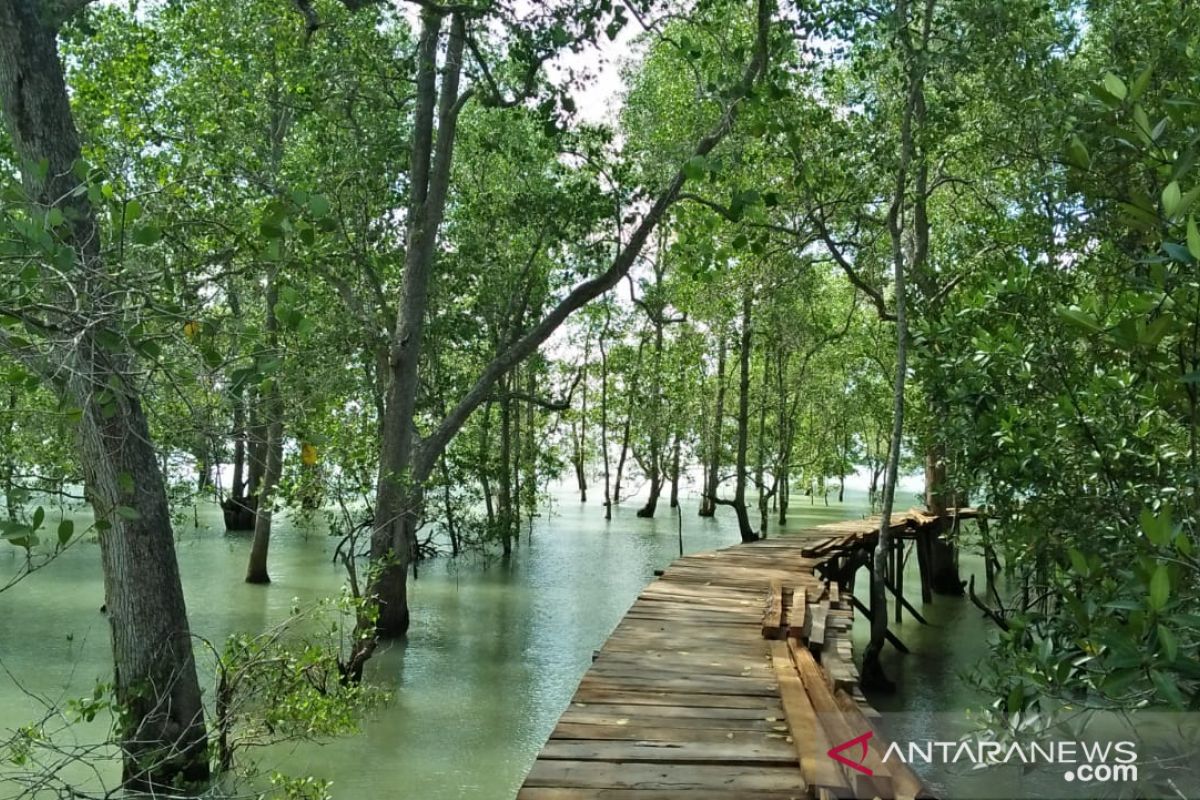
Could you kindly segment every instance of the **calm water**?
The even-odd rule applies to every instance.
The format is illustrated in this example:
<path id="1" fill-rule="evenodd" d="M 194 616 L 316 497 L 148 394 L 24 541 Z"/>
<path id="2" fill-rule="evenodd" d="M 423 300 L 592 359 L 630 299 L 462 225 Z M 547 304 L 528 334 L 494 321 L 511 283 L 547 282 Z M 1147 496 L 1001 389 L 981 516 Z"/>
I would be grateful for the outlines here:
<path id="1" fill-rule="evenodd" d="M 411 590 L 414 624 L 408 639 L 381 652 L 370 662 L 369 679 L 391 687 L 396 699 L 365 722 L 363 733 L 321 745 L 308 744 L 263 755 L 262 767 L 331 779 L 336 798 L 511 798 L 597 649 L 646 583 L 679 552 L 675 516 L 661 506 L 659 520 L 637 520 L 633 501 L 605 523 L 599 502 L 584 506 L 566 492 L 559 494 L 550 513 L 540 518 L 512 561 L 444 560 L 426 563 Z M 84 542 L 0 598 L 0 677 L 0 728 L 9 729 L 40 715 L 28 691 L 56 699 L 89 693 L 96 680 L 107 680 L 110 662 L 107 621 L 98 611 L 103 595 L 96 544 Z M 278 519 L 271 552 L 271 586 L 251 586 L 241 582 L 250 545 L 247 535 L 224 535 L 216 508 L 200 508 L 200 526 L 178 530 L 178 550 L 193 632 L 217 642 L 233 631 L 255 632 L 286 617 L 294 602 L 306 603 L 338 592 L 343 573 L 330 562 L 332 543 L 320 527 L 307 528 Z M 881 708 L 904 707 L 917 731 L 928 713 L 962 707 L 966 696 L 954 676 L 983 650 L 985 628 L 967 602 L 939 599 L 929 611 L 935 625 L 926 629 L 906 621 L 900 632 L 915 654 L 890 662 L 888 671 L 904 685 L 902 694 L 878 701 Z M 697 518 L 695 498 L 686 498 L 683 516 L 685 553 L 736 543 L 734 516 L 723 507 L 715 521 Z M 866 513 L 864 494 L 848 491 L 845 505 L 797 502 L 788 531 Z M 0 552 L 0 575 L 7 575 L 17 564 L 11 548 Z M 82 741 L 100 739 L 105 731 L 99 722 L 78 731 Z M 13 796 L 12 784 L 4 785 L 0 764 L 0 799 Z M 965 635 L 971 641 L 953 649 L 946 647 L 947 636 L 960 643 Z"/>

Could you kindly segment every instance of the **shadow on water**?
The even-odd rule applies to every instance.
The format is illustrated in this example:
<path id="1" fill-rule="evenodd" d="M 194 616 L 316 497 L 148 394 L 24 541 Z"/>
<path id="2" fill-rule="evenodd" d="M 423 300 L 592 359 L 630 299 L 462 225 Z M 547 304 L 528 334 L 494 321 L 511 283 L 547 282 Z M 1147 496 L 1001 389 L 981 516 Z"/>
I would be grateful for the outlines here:
<path id="1" fill-rule="evenodd" d="M 872 706 L 883 714 L 886 733 L 894 741 L 954 740 L 972 729 L 965 710 L 984 707 L 990 700 L 964 677 L 988 657 L 988 647 L 996 629 L 966 597 L 934 595 L 932 604 L 921 603 L 920 581 L 915 554 L 909 554 L 904 571 L 905 596 L 929 623 L 923 625 L 905 610 L 900 625 L 894 622 L 895 598 L 889 593 L 889 626 L 912 652 L 905 655 L 888 644 L 881 657 L 885 672 L 898 686 L 893 693 L 868 692 Z M 914 769 L 939 797 L 955 797 L 956 774 L 935 765 L 913 764 Z M 967 580 L 974 574 L 977 587 L 985 586 L 985 569 L 982 557 L 968 549 L 960 553 L 960 578 Z M 861 655 L 869 640 L 870 622 L 861 614 L 855 617 L 854 635 L 855 653 Z M 856 582 L 855 593 L 865 604 L 869 602 L 867 573 L 862 569 Z"/>
<path id="2" fill-rule="evenodd" d="M 364 723 L 362 733 L 321 745 L 288 746 L 258 755 L 262 768 L 331 779 L 336 798 L 511 798 L 598 648 L 643 587 L 678 554 L 677 517 L 664 503 L 656 520 L 636 519 L 637 500 L 627 501 L 607 524 L 598 501 L 583 505 L 562 491 L 549 514 L 538 518 L 513 559 L 445 559 L 426 562 L 411 590 L 414 625 L 407 641 L 385 647 L 369 664 L 368 677 L 395 690 L 395 700 Z M 108 623 L 99 610 L 103 594 L 96 544 L 83 541 L 52 565 L 0 597 L 0 661 L 25 689 L 0 672 L 0 728 L 14 727 L 39 714 L 27 690 L 61 700 L 90 692 L 95 681 L 109 679 Z M 231 632 L 254 632 L 286 617 L 293 604 L 307 604 L 339 592 L 343 573 L 331 561 L 333 543 L 322 531 L 280 519 L 271 547 L 271 585 L 253 587 L 242 582 L 250 542 L 247 536 L 223 534 L 216 508 L 199 509 L 200 527 L 179 531 L 178 550 L 193 632 L 217 643 Z M 936 626 L 921 630 L 907 620 L 900 632 L 915 654 L 888 663 L 903 692 L 878 702 L 913 709 L 914 727 L 928 710 L 959 708 L 970 697 L 956 679 L 957 671 L 982 651 L 985 628 L 965 602 L 938 599 L 928 610 Z M 684 552 L 708 550 L 738 541 L 733 515 L 722 508 L 715 520 L 697 517 L 695 497 L 686 497 L 682 513 Z M 784 534 L 827 521 L 860 517 L 867 511 L 864 493 L 848 491 L 845 504 L 797 499 Z M 105 727 L 99 721 L 79 732 L 81 739 L 102 739 Z M 10 554 L 0 554 L 0 570 L 9 570 Z M 9 796 L 0 767 L 0 799 Z"/>

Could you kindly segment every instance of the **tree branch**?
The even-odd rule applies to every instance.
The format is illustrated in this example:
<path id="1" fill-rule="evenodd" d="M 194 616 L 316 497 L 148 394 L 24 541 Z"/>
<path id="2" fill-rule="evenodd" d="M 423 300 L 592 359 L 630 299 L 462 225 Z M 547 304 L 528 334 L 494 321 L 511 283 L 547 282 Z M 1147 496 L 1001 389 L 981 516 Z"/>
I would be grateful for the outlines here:
<path id="1" fill-rule="evenodd" d="M 414 478 L 421 480 L 430 473 L 437 458 L 476 408 L 489 396 L 492 386 L 509 370 L 535 351 L 576 310 L 615 286 L 632 267 L 650 236 L 678 196 L 687 178 L 680 168 L 657 198 L 614 261 L 605 272 L 578 285 L 536 325 L 504 352 L 497 355 L 487 366 L 474 385 L 428 437 L 421 443 L 414 465 Z M 757 31 L 754 52 L 741 77 L 730 94 L 730 101 L 717 123 L 696 144 L 691 156 L 705 156 L 713 150 L 731 130 L 741 104 L 767 67 L 771 0 L 757 0 Z"/>
<path id="2" fill-rule="evenodd" d="M 881 292 L 863 278 L 845 256 L 840 247 L 835 241 L 824 222 L 817 214 L 811 214 L 810 218 L 816 227 L 820 237 L 835 261 L 854 285 L 871 299 L 877 310 L 880 319 L 887 321 L 895 321 L 896 316 L 888 311 L 886 301 Z"/>

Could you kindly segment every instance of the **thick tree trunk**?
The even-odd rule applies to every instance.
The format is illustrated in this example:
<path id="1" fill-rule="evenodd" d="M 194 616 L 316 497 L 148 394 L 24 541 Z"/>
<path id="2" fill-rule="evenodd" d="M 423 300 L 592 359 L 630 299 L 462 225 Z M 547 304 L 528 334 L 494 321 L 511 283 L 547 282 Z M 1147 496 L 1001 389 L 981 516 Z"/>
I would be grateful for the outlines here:
<path id="1" fill-rule="evenodd" d="M 268 555 L 273 517 L 273 494 L 282 473 L 283 447 L 283 422 L 280 412 L 279 404 L 275 403 L 276 411 L 272 413 L 275 418 L 268 424 L 266 463 L 262 489 L 256 507 L 253 541 L 245 580 L 249 583 L 265 584 L 270 582 L 268 571 Z"/>
<path id="2" fill-rule="evenodd" d="M 934 593 L 951 596 L 963 596 L 965 582 L 960 578 L 957 547 L 955 542 L 947 539 L 942 535 L 933 535 L 929 543 L 930 567 L 930 587 Z M 951 506 L 960 506 L 959 499 L 946 494 L 947 474 L 944 452 L 939 446 L 933 445 L 927 450 L 925 460 L 926 505 L 929 512 L 935 515 L 945 514 Z"/>
<path id="3" fill-rule="evenodd" d="M 86 193 L 76 193 L 77 180 L 73 171 L 81 155 L 57 47 L 56 13 L 63 7 L 29 0 L 0 0 L 0 103 L 29 199 L 45 208 L 61 207 L 66 220 L 61 235 L 77 256 L 62 288 L 86 304 L 63 322 L 72 328 L 50 343 L 56 375 L 70 375 L 65 386 L 52 382 L 82 413 L 78 428 L 82 467 L 100 530 L 99 541 L 112 643 L 116 700 L 123 710 L 118 721 L 125 787 L 133 791 L 176 791 L 181 784 L 205 782 L 209 776 L 206 729 L 174 544 L 165 484 L 136 387 L 130 378 L 132 355 L 121 346 L 99 345 L 107 318 L 120 310 L 103 304 L 118 294 L 101 255 L 98 223 Z"/>
<path id="4" fill-rule="evenodd" d="M 461 15 L 453 15 L 440 91 L 437 84 L 437 58 L 443 20 L 443 12 L 426 8 L 422 13 L 418 46 L 405 256 L 401 295 L 403 299 L 390 340 L 387 365 L 387 385 L 371 557 L 378 570 L 366 593 L 379 604 L 373 633 L 382 639 L 404 636 L 410 624 L 405 581 L 415 546 L 424 477 L 416 468 L 414 435 L 419 366 L 432 268 L 445 207 L 459 106 L 459 84 L 465 40 L 465 23 Z"/>
<path id="5" fill-rule="evenodd" d="M 703 517 L 710 517 L 715 514 L 717 493 L 720 482 L 719 471 L 720 467 L 721 441 L 724 417 L 725 383 L 726 354 L 727 350 L 725 334 L 722 330 L 719 335 L 716 381 L 716 395 L 710 431 L 704 490 L 701 499 L 699 515 Z"/>

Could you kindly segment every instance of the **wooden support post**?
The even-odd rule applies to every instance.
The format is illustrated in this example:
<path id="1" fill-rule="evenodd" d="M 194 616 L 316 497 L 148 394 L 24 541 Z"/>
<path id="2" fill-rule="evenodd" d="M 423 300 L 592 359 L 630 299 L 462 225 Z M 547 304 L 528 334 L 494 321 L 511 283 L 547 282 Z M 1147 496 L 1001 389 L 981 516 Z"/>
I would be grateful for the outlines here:
<path id="1" fill-rule="evenodd" d="M 898 598 L 903 599 L 903 580 L 904 562 L 903 557 L 904 547 L 903 540 L 898 536 L 892 539 L 893 557 L 895 565 L 893 573 L 896 588 L 892 591 Z M 897 624 L 901 623 L 902 617 L 903 602 L 897 602 L 895 605 L 895 613 L 894 617 Z"/>
<path id="2" fill-rule="evenodd" d="M 904 605 L 920 624 L 928 625 L 929 623 L 917 609 L 889 582 L 885 582 L 885 586 L 897 599 L 897 606 Z"/>
<path id="3" fill-rule="evenodd" d="M 927 527 L 923 526 L 917 529 L 916 541 L 917 555 L 922 597 L 922 602 L 928 604 L 932 602 L 932 593 L 930 573 L 931 565 L 931 556 L 929 538 L 929 532 Z"/>
<path id="4" fill-rule="evenodd" d="M 911 652 L 907 647 L 892 631 L 888 630 L 885 635 L 887 640 L 893 644 L 900 652 L 907 654 Z M 855 596 L 850 596 L 854 606 L 867 616 L 868 620 L 873 619 L 873 616 L 869 608 L 865 605 Z"/>

